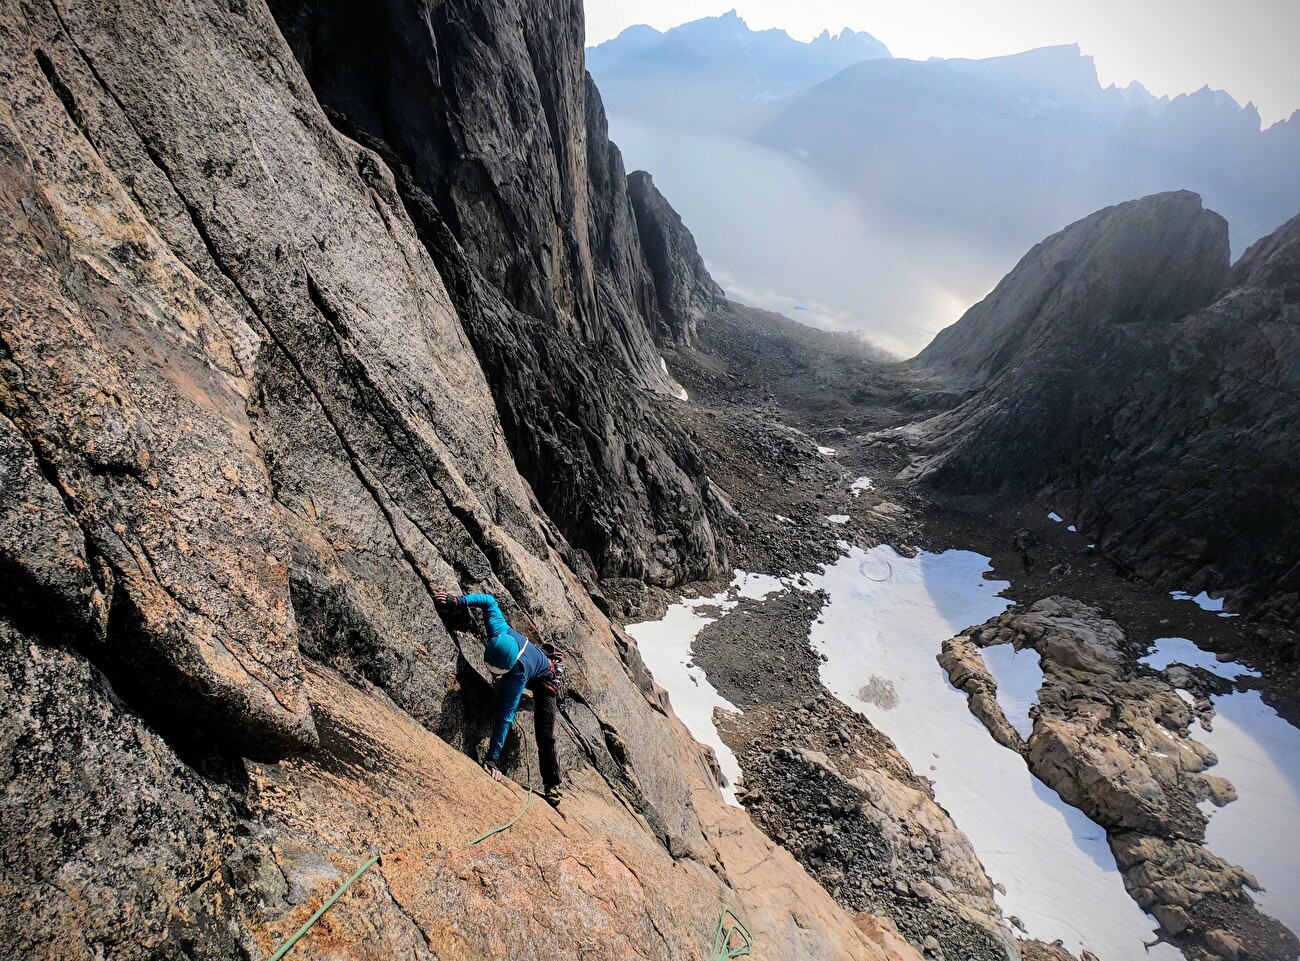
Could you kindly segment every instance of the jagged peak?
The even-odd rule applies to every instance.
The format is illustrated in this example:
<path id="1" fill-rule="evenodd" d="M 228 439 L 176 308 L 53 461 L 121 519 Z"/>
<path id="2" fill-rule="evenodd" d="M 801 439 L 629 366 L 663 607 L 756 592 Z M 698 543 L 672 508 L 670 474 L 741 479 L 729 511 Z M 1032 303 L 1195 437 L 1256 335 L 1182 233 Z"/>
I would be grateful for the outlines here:
<path id="1" fill-rule="evenodd" d="M 1267 286 L 1280 288 L 1289 299 L 1300 299 L 1300 214 L 1298 214 L 1249 247 L 1232 270 L 1234 285 Z"/>
<path id="2" fill-rule="evenodd" d="M 736 36 L 746 39 L 752 36 L 766 36 L 783 38 L 790 43 L 806 47 L 817 45 L 856 45 L 862 48 L 881 51 L 885 57 L 892 57 L 886 45 L 868 32 L 855 30 L 845 25 L 837 34 L 826 29 L 809 41 L 799 40 L 790 36 L 787 30 L 777 27 L 756 30 L 733 8 L 725 13 L 715 16 L 700 18 L 683 23 L 664 32 L 660 36 L 679 36 L 719 28 L 737 31 Z"/>
<path id="3" fill-rule="evenodd" d="M 1267 127 L 1266 132 L 1281 132 L 1292 130 L 1300 129 L 1300 109 L 1296 109 L 1289 117 L 1277 121 Z"/>

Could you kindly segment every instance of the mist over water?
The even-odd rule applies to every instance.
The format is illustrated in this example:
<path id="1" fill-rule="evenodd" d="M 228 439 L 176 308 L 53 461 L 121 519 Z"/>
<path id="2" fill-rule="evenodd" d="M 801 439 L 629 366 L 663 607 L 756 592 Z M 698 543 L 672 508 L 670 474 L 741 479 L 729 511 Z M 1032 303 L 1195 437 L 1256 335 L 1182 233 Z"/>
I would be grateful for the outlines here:
<path id="1" fill-rule="evenodd" d="M 866 202 L 836 185 L 796 157 L 725 134 L 698 134 L 649 124 L 624 116 L 609 116 L 610 135 L 623 151 L 628 170 L 648 169 L 694 235 L 711 272 L 733 300 L 780 313 L 810 326 L 857 334 L 898 358 L 910 357 L 991 290 L 1025 251 L 1012 241 L 997 248 L 958 222 L 915 207 L 903 207 L 883 198 Z"/>

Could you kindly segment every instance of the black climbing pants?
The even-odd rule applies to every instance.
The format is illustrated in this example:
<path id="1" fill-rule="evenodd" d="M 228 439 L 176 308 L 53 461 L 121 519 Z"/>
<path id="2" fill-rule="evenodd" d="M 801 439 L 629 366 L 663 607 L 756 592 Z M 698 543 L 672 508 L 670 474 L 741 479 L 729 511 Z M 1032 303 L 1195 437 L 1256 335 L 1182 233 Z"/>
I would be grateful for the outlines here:
<path id="1" fill-rule="evenodd" d="M 561 780 L 555 733 L 555 728 L 558 708 L 556 691 L 548 687 L 548 679 L 545 675 L 534 680 L 529 686 L 534 696 L 534 714 L 535 734 L 541 775 L 544 787 L 558 786 Z"/>

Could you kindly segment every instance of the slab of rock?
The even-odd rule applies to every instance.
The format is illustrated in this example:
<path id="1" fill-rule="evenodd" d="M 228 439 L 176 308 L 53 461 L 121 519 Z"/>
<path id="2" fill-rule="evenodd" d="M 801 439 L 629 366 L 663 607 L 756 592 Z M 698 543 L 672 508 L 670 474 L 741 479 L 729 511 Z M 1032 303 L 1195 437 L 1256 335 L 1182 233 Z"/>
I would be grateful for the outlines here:
<path id="1" fill-rule="evenodd" d="M 1172 940 L 1192 950 L 1208 949 L 1208 931 L 1218 926 L 1249 942 L 1251 957 L 1292 959 L 1300 946 L 1295 934 L 1256 909 L 1245 892 L 1258 886 L 1252 875 L 1204 848 L 1206 817 L 1197 805 L 1208 798 L 1224 804 L 1235 794 L 1224 780 L 1205 773 L 1216 761 L 1214 754 L 1192 737 L 1193 712 L 1165 677 L 1139 668 L 1125 652 L 1126 640 L 1120 627 L 1083 602 L 1055 596 L 1009 611 L 969 632 L 949 647 L 951 668 L 971 686 L 978 673 L 969 662 L 971 648 L 1007 642 L 1037 650 L 1044 674 L 1033 730 L 1024 753 L 1033 774 L 1104 828 L 1127 889 L 1140 907 L 1154 915 Z"/>
<path id="2" fill-rule="evenodd" d="M 542 7 L 517 0 L 490 6 L 457 0 L 424 11 L 400 2 L 364 9 L 342 0 L 274 0 L 270 6 L 321 102 L 341 131 L 379 152 L 393 170 L 401 199 L 444 279 L 491 388 L 509 450 L 544 508 L 572 547 L 586 554 L 599 577 L 635 577 L 662 586 L 711 577 L 727 569 L 726 552 L 712 525 L 727 509 L 712 492 L 701 459 L 672 410 L 681 391 L 663 363 L 659 348 L 681 343 L 706 307 L 721 302 L 683 226 L 671 223 L 666 203 L 645 208 L 657 219 L 641 224 L 632 201 L 621 154 L 609 140 L 601 97 L 584 70 L 582 10 L 574 0 Z M 650 259 L 642 237 L 657 245 Z"/>
<path id="3" fill-rule="evenodd" d="M 591 575 L 523 477 L 463 315 L 445 286 L 470 276 L 433 257 L 384 158 L 339 133 L 320 106 L 268 9 L 259 1 L 133 0 L 116 4 L 40 0 L 0 10 L 0 529 L 0 776 L 0 942 L 29 958 L 263 958 L 314 911 L 331 887 L 377 849 L 386 856 L 312 931 L 299 951 L 336 957 L 485 957 L 511 950 L 519 936 L 575 959 L 604 943 L 618 953 L 687 957 L 706 949 L 723 906 L 733 908 L 782 958 L 915 959 L 914 953 L 875 946 L 792 859 L 779 855 L 743 814 L 725 809 L 701 753 L 658 698 L 634 650 L 618 638 L 585 588 Z M 536 766 L 525 743 L 513 737 L 502 762 L 515 784 L 495 785 L 477 767 L 495 707 L 474 624 L 438 614 L 431 597 L 438 588 L 490 590 L 532 635 L 564 642 L 580 696 L 566 705 L 560 748 L 569 780 L 564 815 L 536 803 L 510 832 L 471 850 L 467 836 L 516 816 Z M 546 8 L 469 10 L 442 63 L 500 87 L 524 70 L 564 108 L 582 110 L 580 51 L 556 63 L 545 30 L 581 36 L 576 5 L 554 19 Z M 620 442 L 605 489 L 644 507 L 659 474 Z M 583 260 L 563 239 L 587 233 L 576 220 L 553 239 L 518 236 L 511 263 Z M 537 270 L 519 295 L 579 304 L 563 271 Z M 614 394 L 578 394 L 582 417 L 621 437 Z M 597 325 L 587 351 L 566 354 L 576 382 L 606 341 Z M 583 205 L 560 191 L 539 218 L 569 220 Z M 587 145 L 564 137 L 555 163 L 580 171 Z M 589 506 L 575 472 L 555 474 L 558 495 Z M 660 550 L 666 578 L 689 551 L 670 535 Z M 491 357 L 527 391 L 530 368 L 509 354 Z M 511 333 L 544 354 L 534 317 Z M 666 522 L 675 532 L 705 523 L 689 509 Z M 531 44 L 513 44 L 526 13 Z"/>
<path id="4" fill-rule="evenodd" d="M 254 755 L 273 756 L 312 745 L 316 738 L 301 680 L 296 631 L 288 596 L 289 541 L 281 530 L 270 484 L 253 440 L 247 409 L 251 336 L 245 312 L 222 299 L 189 269 L 122 180 L 140 162 L 158 169 L 52 8 L 39 4 L 28 14 L 11 11 L 0 37 L 0 68 L 9 109 L 0 130 L 0 268 L 8 307 L 0 334 L 5 359 L 0 409 L 25 440 L 6 444 L 6 460 L 30 479 L 32 459 L 64 509 L 56 523 L 93 573 L 96 586 L 81 583 L 63 616 L 103 618 L 102 637 L 82 640 L 120 685 L 149 690 L 150 710 L 183 714 L 201 736 L 221 738 Z M 33 552 L 28 574 L 42 564 Z M 150 191 L 143 174 L 135 191 Z"/>

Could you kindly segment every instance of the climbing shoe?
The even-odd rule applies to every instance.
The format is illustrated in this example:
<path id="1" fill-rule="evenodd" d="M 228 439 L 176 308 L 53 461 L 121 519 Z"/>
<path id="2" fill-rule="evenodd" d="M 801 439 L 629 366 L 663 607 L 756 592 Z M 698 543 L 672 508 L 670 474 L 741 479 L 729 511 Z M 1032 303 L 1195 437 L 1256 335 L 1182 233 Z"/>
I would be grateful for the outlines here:
<path id="1" fill-rule="evenodd" d="M 562 798 L 558 785 L 553 785 L 545 787 L 541 793 L 542 798 L 553 807 L 558 807 Z"/>

